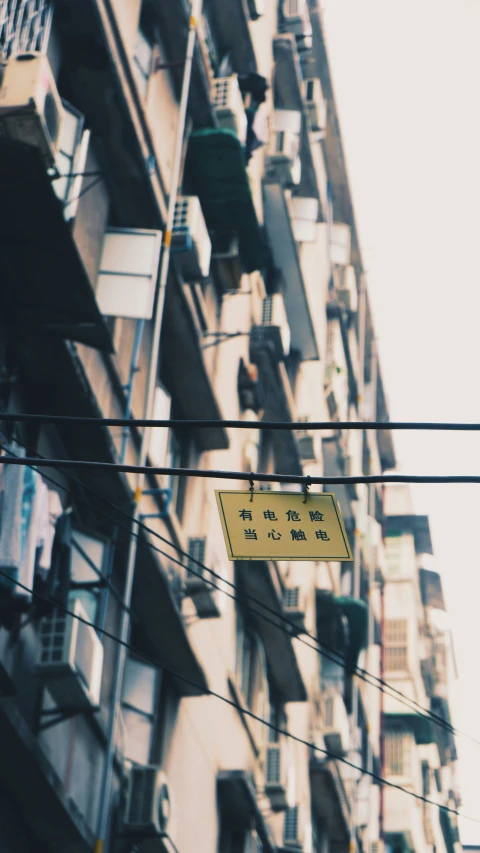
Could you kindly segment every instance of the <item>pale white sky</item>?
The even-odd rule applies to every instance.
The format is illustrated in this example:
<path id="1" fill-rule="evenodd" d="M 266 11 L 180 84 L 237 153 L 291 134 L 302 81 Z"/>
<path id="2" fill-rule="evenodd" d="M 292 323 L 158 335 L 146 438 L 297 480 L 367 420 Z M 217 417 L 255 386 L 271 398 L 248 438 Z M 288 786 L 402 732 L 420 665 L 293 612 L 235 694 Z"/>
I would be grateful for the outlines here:
<path id="1" fill-rule="evenodd" d="M 361 242 L 373 306 L 381 360 L 392 420 L 427 420 L 480 421 L 480 401 L 477 376 L 480 362 L 478 323 L 480 297 L 480 0 L 322 0 L 335 90 Z M 429 513 L 438 567 L 442 574 L 460 674 L 453 699 L 454 725 L 480 740 L 480 689 L 478 666 L 480 643 L 480 579 L 478 549 L 480 522 L 480 486 L 418 485 L 413 490 L 416 511 Z M 401 470 L 407 473 L 480 473 L 480 434 L 395 433 L 395 443 Z M 459 737 L 459 780 L 465 813 L 480 819 L 479 783 L 480 747 Z M 480 844 L 480 825 L 466 820 L 461 823 L 463 843 Z"/>

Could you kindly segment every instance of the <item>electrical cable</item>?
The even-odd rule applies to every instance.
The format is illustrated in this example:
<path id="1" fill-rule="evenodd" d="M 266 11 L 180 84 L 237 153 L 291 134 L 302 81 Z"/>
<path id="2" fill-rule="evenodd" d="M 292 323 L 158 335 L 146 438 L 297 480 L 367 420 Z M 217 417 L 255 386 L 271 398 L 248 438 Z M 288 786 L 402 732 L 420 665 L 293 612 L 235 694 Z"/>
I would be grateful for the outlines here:
<path id="1" fill-rule="evenodd" d="M 237 480 L 251 482 L 267 482 L 284 483 L 310 486 L 315 485 L 347 485 L 377 483 L 414 483 L 437 484 L 462 484 L 469 483 L 480 484 L 480 475 L 436 475 L 432 476 L 418 475 L 379 475 L 323 477 L 314 476 L 256 473 L 247 473 L 239 471 L 223 471 L 219 470 L 129 465 L 125 464 L 83 460 L 42 459 L 42 467 L 61 469 L 66 468 L 81 470 L 95 470 L 125 473 L 195 477 L 211 479 Z M 38 463 L 38 459 L 26 457 L 20 458 L 1 456 L 0 464 L 31 466 Z"/>
<path id="2" fill-rule="evenodd" d="M 265 726 L 269 729 L 333 760 L 338 761 L 384 785 L 400 791 L 418 800 L 437 807 L 441 810 L 480 824 L 480 818 L 475 818 L 464 814 L 455 809 L 443 805 L 392 782 L 376 773 L 362 768 L 342 756 L 321 747 L 294 734 L 288 730 L 262 718 L 249 709 L 215 691 L 205 687 L 161 662 L 142 652 L 110 632 L 103 628 L 99 631 L 106 637 L 129 650 L 137 657 L 174 677 L 179 679 L 201 691 L 204 695 L 208 695 L 220 700 Z M 93 624 L 65 606 L 61 606 L 51 598 L 35 591 L 12 577 L 0 569 L 0 575 L 30 594 L 52 605 L 57 609 L 91 628 L 96 628 Z"/>
<path id="3" fill-rule="evenodd" d="M 346 669 L 345 659 L 343 655 L 325 644 L 319 642 L 315 636 L 306 631 L 302 632 L 317 645 L 312 645 L 299 635 L 297 626 L 286 617 L 255 597 L 241 591 L 238 587 L 174 544 L 140 521 L 136 520 L 138 526 L 162 541 L 189 561 L 194 563 L 202 569 L 202 573 L 197 572 L 150 542 L 144 542 L 148 547 L 201 579 L 205 583 L 236 601 L 240 602 L 245 608 L 258 615 L 265 621 L 282 631 L 290 637 L 295 636 L 298 641 L 327 659 Z M 369 671 L 357 666 L 348 670 L 366 683 L 388 695 L 395 694 L 400 702 L 411 710 L 416 708 L 419 715 L 454 735 L 461 736 L 480 746 L 480 741 L 454 727 L 444 719 Z M 252 601 L 288 626 L 289 630 L 284 629 L 275 621 L 247 604 L 245 600 Z M 224 585 L 228 585 L 235 591 L 236 595 L 230 593 L 212 581 L 204 577 L 203 571 L 208 572 Z M 134 519 L 127 513 L 104 498 L 89 487 L 86 487 L 94 494 L 125 516 L 130 522 Z M 102 510 L 97 510 L 105 517 L 130 534 L 139 538 L 139 534 L 120 524 Z M 69 474 L 70 478 L 79 485 L 85 485 Z M 46 475 L 42 475 L 57 486 L 60 485 Z M 85 499 L 78 499 L 90 505 Z M 41 468 L 41 456 L 38 460 Z M 59 487 L 69 492 L 66 487 Z M 392 692 L 387 694 L 385 688 Z M 376 683 L 372 682 L 370 678 L 374 679 Z M 332 654 L 327 654 L 325 649 Z"/>
<path id="4" fill-rule="evenodd" d="M 429 431 L 480 431 L 480 423 L 470 422 L 452 422 L 366 421 L 322 421 L 302 422 L 252 421 L 229 419 L 219 420 L 203 419 L 155 419 L 95 418 L 84 416 L 32 414 L 1 412 L 0 419 L 7 423 L 67 424 L 109 426 L 184 428 L 224 428 L 295 431 L 334 430 L 396 430 Z"/>

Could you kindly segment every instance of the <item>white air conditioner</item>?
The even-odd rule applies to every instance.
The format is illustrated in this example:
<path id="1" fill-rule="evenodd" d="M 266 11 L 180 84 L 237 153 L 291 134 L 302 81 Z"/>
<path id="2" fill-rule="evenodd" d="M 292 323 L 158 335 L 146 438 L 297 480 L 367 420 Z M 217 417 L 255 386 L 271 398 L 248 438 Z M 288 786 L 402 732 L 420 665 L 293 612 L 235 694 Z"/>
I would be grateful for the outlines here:
<path id="1" fill-rule="evenodd" d="M 56 168 L 56 161 L 63 122 L 63 107 L 47 57 L 43 54 L 28 53 L 12 56 L 5 67 L 0 90 L 0 132 L 4 135 L 39 148 L 41 152 L 47 168 Z"/>
<path id="2" fill-rule="evenodd" d="M 172 253 L 177 254 L 177 260 L 183 279 L 188 282 L 207 277 L 209 273 L 211 253 L 211 243 L 199 201 L 196 196 L 179 196 L 176 201 L 172 235 Z"/>
<path id="3" fill-rule="evenodd" d="M 75 600 L 72 609 L 75 616 L 56 611 L 50 616 L 42 620 L 40 627 L 40 645 L 37 672 L 59 707 L 85 709 L 99 707 L 103 660 L 103 646 L 93 626 L 84 622 L 90 622 L 80 600 Z"/>
<path id="4" fill-rule="evenodd" d="M 262 327 L 265 337 L 273 344 L 273 348 L 276 358 L 281 359 L 289 354 L 291 335 L 282 294 L 273 294 L 264 298 L 262 304 Z"/>
<path id="5" fill-rule="evenodd" d="M 302 826 L 302 820 L 301 811 L 298 804 L 287 810 L 285 814 L 284 824 L 283 839 L 284 846 L 290 848 L 290 847 L 302 849 L 303 847 L 304 826 Z"/>
<path id="6" fill-rule="evenodd" d="M 271 807 L 273 811 L 282 811 L 288 808 L 288 797 L 287 793 L 288 779 L 288 770 L 285 758 L 285 752 L 282 742 L 267 745 L 265 755 L 265 792 L 269 799 Z"/>
<path id="7" fill-rule="evenodd" d="M 335 268 L 334 273 L 335 294 L 338 300 L 343 306 L 346 311 L 350 313 L 356 313 L 358 306 L 358 295 L 355 271 L 353 266 L 349 264 L 345 266 L 339 266 Z"/>
<path id="8" fill-rule="evenodd" d="M 285 616 L 297 627 L 299 631 L 305 631 L 305 614 L 306 604 L 304 591 L 299 586 L 288 587 L 284 590 L 283 603 L 283 611 Z"/>
<path id="9" fill-rule="evenodd" d="M 323 702 L 324 714 L 324 728 L 323 735 L 327 749 L 336 755 L 342 756 L 348 751 L 350 738 L 349 734 L 350 730 L 348 716 L 342 695 L 339 693 L 335 693 L 324 696 Z"/>
<path id="10" fill-rule="evenodd" d="M 305 35 L 311 35 L 311 27 L 307 0 L 283 0 L 283 17 L 285 29 L 296 36 L 301 37 Z"/>
<path id="11" fill-rule="evenodd" d="M 124 829 L 126 833 L 134 835 L 139 838 L 148 837 L 161 839 L 167 834 L 171 815 L 171 800 L 167 778 L 164 772 L 154 765 L 141 766 L 133 765 L 129 772 L 128 785 L 124 823 Z M 158 847 L 159 853 L 163 853 L 164 849 L 163 845 Z M 157 848 L 149 847 L 152 852 Z"/>
<path id="12" fill-rule="evenodd" d="M 288 185 L 296 185 L 300 182 L 301 172 L 301 162 L 299 156 L 300 144 L 301 122 L 302 117 L 300 112 L 295 110 L 274 110 L 272 121 L 272 130 L 269 137 L 268 150 L 268 165 L 275 170 L 282 182 Z"/>
<path id="13" fill-rule="evenodd" d="M 350 263 L 351 239 L 351 227 L 344 223 L 335 222 L 331 224 L 330 241 L 330 259 L 332 264 L 345 266 Z"/>
<path id="14" fill-rule="evenodd" d="M 242 144 L 245 144 L 247 129 L 247 119 L 237 75 L 232 75 L 228 77 L 215 78 L 212 83 L 211 98 L 219 126 L 232 131 L 236 134 Z"/>
<path id="15" fill-rule="evenodd" d="M 219 591 L 212 584 L 218 585 L 218 579 L 206 569 L 211 569 L 218 574 L 217 562 L 211 550 L 208 546 L 207 537 L 189 537 L 188 542 L 188 557 L 185 584 L 186 582 L 186 595 L 191 597 L 200 618 L 215 618 L 221 615 L 219 607 L 218 596 Z"/>
<path id="16" fill-rule="evenodd" d="M 317 238 L 318 200 L 314 198 L 305 198 L 296 196 L 292 196 L 290 200 L 290 206 L 292 217 L 292 227 L 295 239 L 299 242 L 315 242 Z"/>

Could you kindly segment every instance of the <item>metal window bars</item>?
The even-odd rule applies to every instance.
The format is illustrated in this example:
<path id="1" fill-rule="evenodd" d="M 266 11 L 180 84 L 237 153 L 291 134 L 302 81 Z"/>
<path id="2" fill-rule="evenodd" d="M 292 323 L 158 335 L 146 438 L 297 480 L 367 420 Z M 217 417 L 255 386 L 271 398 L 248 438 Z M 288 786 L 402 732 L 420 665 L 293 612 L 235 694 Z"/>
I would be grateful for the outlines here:
<path id="1" fill-rule="evenodd" d="M 30 52 L 45 53 L 46 51 L 50 32 L 53 12 L 53 6 L 51 0 L 5 0 L 0 5 L 0 63 L 6 63 L 10 57 L 18 54 Z"/>

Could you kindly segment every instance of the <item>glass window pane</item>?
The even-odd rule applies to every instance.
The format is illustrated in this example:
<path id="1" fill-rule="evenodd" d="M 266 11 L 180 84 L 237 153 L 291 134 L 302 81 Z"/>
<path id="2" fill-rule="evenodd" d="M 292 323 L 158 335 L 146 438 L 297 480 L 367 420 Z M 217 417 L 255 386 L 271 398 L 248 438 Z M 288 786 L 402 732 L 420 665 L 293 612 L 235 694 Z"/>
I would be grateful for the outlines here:
<path id="1" fill-rule="evenodd" d="M 98 576 L 94 570 L 77 548 L 75 546 L 76 542 L 98 569 L 102 571 L 105 546 L 104 541 L 86 534 L 77 530 L 73 530 L 72 565 L 72 580 L 78 582 L 92 582 L 98 580 Z"/>
<path id="2" fill-rule="evenodd" d="M 134 708 L 146 714 L 152 715 L 154 713 L 157 688 L 157 683 L 158 671 L 153 667 L 138 661 L 132 658 L 127 658 L 125 666 L 125 670 L 123 686 L 123 701 Z"/>
<path id="3" fill-rule="evenodd" d="M 137 712 L 123 706 L 122 711 L 122 715 L 125 728 L 125 741 L 124 754 L 126 759 L 130 760 L 143 765 L 149 764 L 153 727 L 152 720 Z"/>

